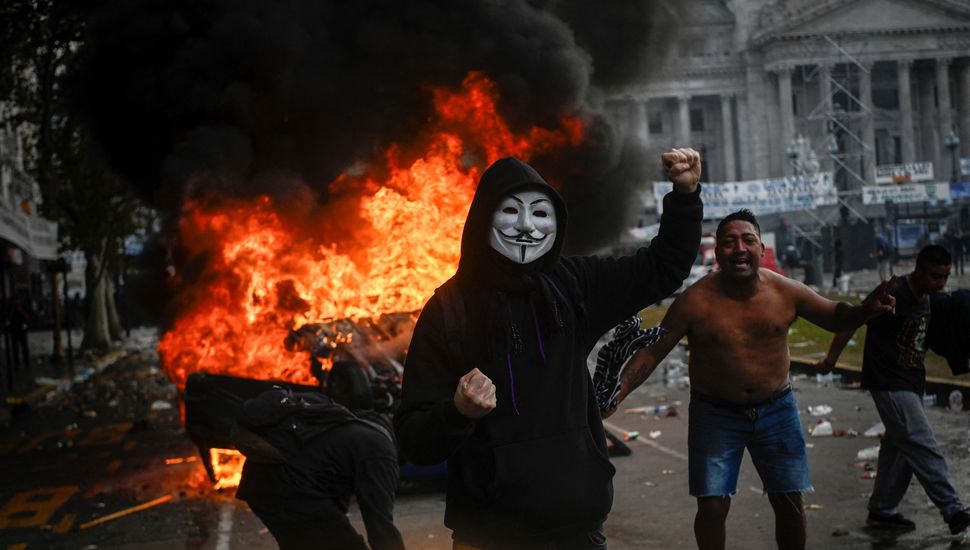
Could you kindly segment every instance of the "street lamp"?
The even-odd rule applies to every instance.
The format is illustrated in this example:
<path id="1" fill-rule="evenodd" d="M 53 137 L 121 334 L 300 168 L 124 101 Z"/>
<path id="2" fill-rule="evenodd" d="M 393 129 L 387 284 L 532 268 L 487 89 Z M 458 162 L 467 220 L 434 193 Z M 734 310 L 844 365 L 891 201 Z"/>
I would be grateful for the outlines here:
<path id="1" fill-rule="evenodd" d="M 952 159 L 952 177 L 953 181 L 958 181 L 958 166 L 957 149 L 960 144 L 960 138 L 952 127 L 949 133 L 944 140 L 945 145 L 950 151 Z"/>

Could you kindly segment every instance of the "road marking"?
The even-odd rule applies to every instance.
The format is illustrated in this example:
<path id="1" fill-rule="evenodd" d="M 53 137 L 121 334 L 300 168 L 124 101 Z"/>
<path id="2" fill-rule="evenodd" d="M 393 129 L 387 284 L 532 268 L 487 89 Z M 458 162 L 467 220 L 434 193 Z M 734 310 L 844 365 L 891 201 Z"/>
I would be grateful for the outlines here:
<path id="1" fill-rule="evenodd" d="M 653 440 L 640 437 L 629 442 L 639 442 L 643 444 L 654 448 L 664 453 L 683 461 L 688 461 L 688 457 L 682 453 L 664 446 Z M 603 421 L 604 426 L 613 431 L 621 433 L 629 433 L 630 431 L 609 422 Z"/>
<path id="2" fill-rule="evenodd" d="M 219 523 L 217 528 L 218 536 L 216 544 L 216 550 L 230 550 L 231 534 L 233 527 L 235 506 L 232 501 L 228 501 L 221 506 L 220 511 Z"/>
<path id="3" fill-rule="evenodd" d="M 70 531 L 74 524 L 76 518 L 76 514 L 72 513 L 66 513 L 57 523 L 52 526 L 51 531 L 54 533 L 62 534 Z"/>
<path id="4" fill-rule="evenodd" d="M 26 543 L 17 543 L 15 544 L 7 545 L 6 550 L 24 550 L 28 547 Z"/>
<path id="5" fill-rule="evenodd" d="M 0 511 L 0 529 L 27 527 L 34 527 L 46 524 L 58 509 L 68 501 L 79 488 L 75 486 L 63 486 L 36 489 L 19 493 L 13 496 Z"/>

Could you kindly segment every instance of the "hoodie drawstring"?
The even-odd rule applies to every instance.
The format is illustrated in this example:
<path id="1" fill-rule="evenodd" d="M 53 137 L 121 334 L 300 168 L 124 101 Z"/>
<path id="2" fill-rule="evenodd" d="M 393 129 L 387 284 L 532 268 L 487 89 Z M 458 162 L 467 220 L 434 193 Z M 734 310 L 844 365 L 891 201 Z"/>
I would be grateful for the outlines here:
<path id="1" fill-rule="evenodd" d="M 515 394 L 515 389 L 514 378 L 512 368 L 511 353 L 507 351 L 506 355 L 508 372 L 509 376 L 511 398 L 513 409 L 516 415 L 520 415 L 517 405 L 517 402 Z"/>

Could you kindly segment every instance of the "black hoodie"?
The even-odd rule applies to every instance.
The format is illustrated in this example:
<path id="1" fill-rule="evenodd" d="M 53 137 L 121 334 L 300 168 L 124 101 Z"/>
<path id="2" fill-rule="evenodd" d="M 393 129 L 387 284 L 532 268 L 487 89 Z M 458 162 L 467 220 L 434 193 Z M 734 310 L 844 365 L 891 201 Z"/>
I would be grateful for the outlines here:
<path id="1" fill-rule="evenodd" d="M 464 228 L 458 272 L 446 285 L 458 285 L 464 306 L 461 360 L 455 360 L 446 337 L 441 293 L 436 293 L 425 306 L 417 323 L 407 357 L 403 385 L 403 401 L 394 420 L 403 455 L 417 464 L 434 464 L 448 459 L 449 476 L 445 522 L 463 541 L 532 542 L 557 533 L 588 531 L 603 523 L 611 507 L 613 466 L 608 460 L 605 437 L 586 361 L 598 338 L 626 318 L 676 291 L 687 275 L 699 248 L 703 208 L 698 193 L 671 192 L 665 197 L 660 232 L 649 247 L 623 258 L 576 257 L 560 258 L 568 216 L 562 198 L 534 169 L 512 157 L 496 161 L 482 176 Z M 530 264 L 517 265 L 492 249 L 487 241 L 493 213 L 503 197 L 526 188 L 543 190 L 552 198 L 558 219 L 554 248 Z M 459 378 L 476 366 L 496 384 L 497 408 L 479 420 L 467 419 L 456 410 L 453 399 Z"/>

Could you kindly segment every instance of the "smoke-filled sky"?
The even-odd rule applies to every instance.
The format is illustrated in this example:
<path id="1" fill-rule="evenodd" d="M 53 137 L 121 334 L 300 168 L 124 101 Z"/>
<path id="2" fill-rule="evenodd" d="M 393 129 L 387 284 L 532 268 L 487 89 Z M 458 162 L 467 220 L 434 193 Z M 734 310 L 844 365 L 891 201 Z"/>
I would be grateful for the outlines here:
<path id="1" fill-rule="evenodd" d="M 565 159 L 536 158 L 533 163 L 548 179 L 560 182 L 571 211 L 568 248 L 578 252 L 596 247 L 618 232 L 626 197 L 633 184 L 652 176 L 660 159 L 642 159 L 639 150 L 611 129 L 604 117 L 596 117 L 595 99 L 601 92 L 639 76 L 655 52 L 646 46 L 660 43 L 657 30 L 666 11 L 659 0 L 588 2 L 580 0 L 285 0 L 145 0 L 137 2 L 113 1 L 93 20 L 77 78 L 79 103 L 115 167 L 154 204 L 164 210 L 176 209 L 191 180 L 195 191 L 226 196 L 291 193 L 287 185 L 306 185 L 318 202 L 327 201 L 326 185 L 351 164 L 375 158 L 390 144 L 412 137 L 431 115 L 430 86 L 458 87 L 470 70 L 482 71 L 499 85 L 501 113 L 512 128 L 555 127 L 563 114 L 581 114 L 593 119 L 584 148 Z"/>

